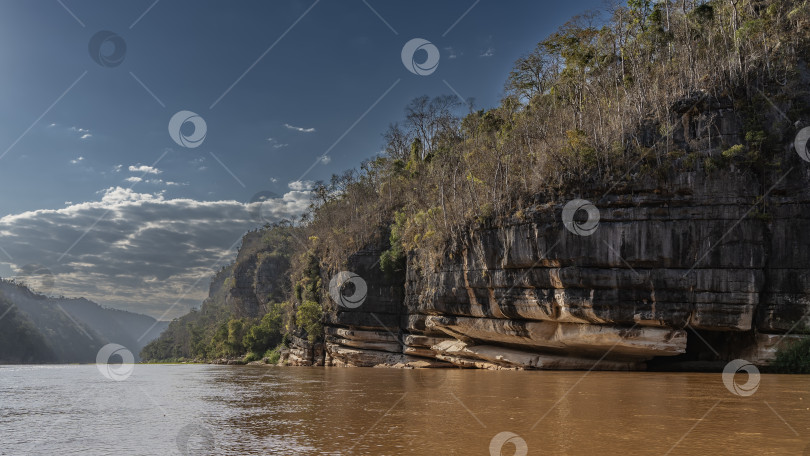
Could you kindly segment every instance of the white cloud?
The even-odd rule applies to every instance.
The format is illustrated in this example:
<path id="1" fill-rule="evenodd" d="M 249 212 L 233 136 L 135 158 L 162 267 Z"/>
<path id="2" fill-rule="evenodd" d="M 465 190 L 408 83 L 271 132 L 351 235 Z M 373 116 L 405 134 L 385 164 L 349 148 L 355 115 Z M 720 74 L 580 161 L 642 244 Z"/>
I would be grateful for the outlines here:
<path id="1" fill-rule="evenodd" d="M 149 166 L 145 165 L 133 166 L 132 165 L 128 168 L 130 172 L 138 172 L 146 174 L 159 174 L 163 172 L 156 168 Z"/>
<path id="2" fill-rule="evenodd" d="M 233 260 L 236 246 L 243 233 L 267 221 L 296 218 L 308 208 L 311 182 L 290 184 L 291 190 L 279 198 L 272 198 L 260 204 L 263 221 L 256 220 L 249 204 L 231 200 L 202 201 L 185 198 L 166 199 L 164 192 L 140 193 L 121 187 L 111 187 L 100 192 L 100 200 L 71 204 L 61 209 L 29 211 L 0 218 L 0 244 L 15 259 L 11 262 L 16 270 L 27 264 L 41 264 L 54 274 L 54 287 L 50 294 L 86 297 L 107 306 L 145 313 L 159 317 L 175 302 L 180 302 L 165 318 L 172 318 L 186 312 L 190 306 L 198 306 L 207 294 L 209 278 L 218 267 Z M 72 244 L 81 237 L 80 241 L 63 256 Z"/>
<path id="3" fill-rule="evenodd" d="M 314 181 L 302 181 L 293 181 L 287 184 L 290 190 L 297 191 L 308 191 L 312 189 L 315 185 Z"/>
<path id="4" fill-rule="evenodd" d="M 271 177 L 270 180 L 270 182 L 274 183 L 278 182 L 278 179 L 274 177 Z"/>
<path id="5" fill-rule="evenodd" d="M 123 166 L 124 165 L 119 164 L 119 165 L 114 166 L 113 169 L 114 172 L 120 172 Z"/>
<path id="6" fill-rule="evenodd" d="M 142 182 L 146 184 L 155 185 L 178 186 L 184 186 L 189 185 L 186 183 L 180 183 L 172 181 L 164 181 L 161 179 L 156 178 L 148 179 L 143 179 L 142 177 L 134 176 L 123 179 L 127 182 L 134 183 L 138 183 Z"/>
<path id="7" fill-rule="evenodd" d="M 290 144 L 284 143 L 280 143 L 275 139 L 271 137 L 270 137 L 266 140 L 271 143 L 274 149 L 277 149 L 286 147 Z M 289 126 L 285 124 L 288 128 L 298 129 L 300 131 L 306 131 L 302 129 L 299 129 L 296 127 Z M 314 129 L 311 130 L 314 131 Z"/>
<path id="8" fill-rule="evenodd" d="M 325 155 L 320 158 L 320 160 L 321 164 L 325 165 L 330 163 L 331 161 L 331 157 L 327 155 Z"/>
<path id="9" fill-rule="evenodd" d="M 495 55 L 495 49 L 492 47 L 488 47 L 486 50 L 481 53 L 480 57 L 486 58 L 491 57 Z"/>
<path id="10" fill-rule="evenodd" d="M 448 59 L 455 59 L 459 56 L 458 55 L 452 46 L 449 46 L 444 48 L 448 55 L 447 56 Z"/>
<path id="11" fill-rule="evenodd" d="M 311 133 L 316 131 L 314 127 L 309 128 L 297 127 L 286 123 L 282 125 L 288 129 L 294 130 L 300 132 L 307 133 Z"/>
<path id="12" fill-rule="evenodd" d="M 87 139 L 93 136 L 91 135 L 93 134 L 86 133 L 84 134 L 79 138 L 82 139 Z"/>
<path id="13" fill-rule="evenodd" d="M 70 130 L 82 134 L 89 133 L 89 131 L 88 129 L 78 128 L 74 126 L 75 127 L 71 127 Z"/>
<path id="14" fill-rule="evenodd" d="M 84 157 L 83 156 L 79 156 L 79 157 L 70 161 L 71 164 L 77 164 L 83 161 L 84 159 Z"/>

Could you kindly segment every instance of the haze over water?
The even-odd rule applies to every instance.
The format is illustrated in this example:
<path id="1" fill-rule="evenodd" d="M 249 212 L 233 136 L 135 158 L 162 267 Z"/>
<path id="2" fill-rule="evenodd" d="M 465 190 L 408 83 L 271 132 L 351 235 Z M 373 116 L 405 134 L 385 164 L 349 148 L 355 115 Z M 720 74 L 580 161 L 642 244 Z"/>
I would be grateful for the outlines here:
<path id="1" fill-rule="evenodd" d="M 810 376 L 763 375 L 757 393 L 747 397 L 733 395 L 724 385 L 719 374 L 568 372 L 518 372 L 508 371 L 234 367 L 199 365 L 135 365 L 131 376 L 122 381 L 107 380 L 94 366 L 0 366 L 0 428 L 3 436 L 0 454 L 152 455 L 183 454 L 179 445 L 186 441 L 188 454 L 262 455 L 389 455 L 394 454 L 487 455 L 494 436 L 507 431 L 519 446 L 523 441 L 528 454 L 616 454 L 632 455 L 695 454 L 802 454 L 810 445 Z M 515 447 L 507 442 L 501 454 L 512 455 Z"/>

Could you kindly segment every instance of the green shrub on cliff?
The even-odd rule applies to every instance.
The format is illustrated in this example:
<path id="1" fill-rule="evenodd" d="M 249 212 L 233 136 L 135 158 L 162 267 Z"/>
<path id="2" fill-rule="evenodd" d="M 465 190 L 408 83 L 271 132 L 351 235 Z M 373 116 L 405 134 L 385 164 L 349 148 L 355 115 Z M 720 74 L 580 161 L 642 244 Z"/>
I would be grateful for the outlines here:
<path id="1" fill-rule="evenodd" d="M 243 346 L 249 351 L 254 353 L 261 354 L 281 343 L 283 335 L 283 308 L 281 303 L 270 304 L 270 311 L 263 317 L 259 323 L 251 327 L 247 330 L 243 340 Z"/>
<path id="2" fill-rule="evenodd" d="M 279 345 L 274 348 L 265 352 L 264 356 L 267 364 L 278 364 L 281 354 L 281 349 L 284 345 Z"/>
<path id="3" fill-rule="evenodd" d="M 245 356 L 243 360 L 245 364 L 246 363 L 249 363 L 260 360 L 262 358 L 261 355 L 251 351 L 249 351 Z"/>
<path id="4" fill-rule="evenodd" d="M 402 244 L 402 233 L 404 232 L 407 219 L 405 213 L 397 212 L 394 217 L 394 222 L 391 227 L 391 232 L 389 238 L 390 248 L 382 253 L 380 260 L 380 269 L 389 277 L 398 272 L 404 271 L 406 256 Z"/>
<path id="5" fill-rule="evenodd" d="M 786 342 L 778 349 L 776 358 L 773 364 L 774 370 L 779 373 L 802 374 L 810 374 L 810 337 L 798 341 Z"/>
<path id="6" fill-rule="evenodd" d="M 296 315 L 296 322 L 299 327 L 305 330 L 307 338 L 310 342 L 314 342 L 320 338 L 323 330 L 322 322 L 323 312 L 320 304 L 314 301 L 304 301 L 298 308 Z"/>
<path id="7" fill-rule="evenodd" d="M 210 358 L 229 357 L 233 357 L 242 355 L 246 352 L 242 342 L 245 335 L 245 323 L 240 319 L 232 319 L 227 322 L 220 325 L 212 338 L 207 354 Z"/>

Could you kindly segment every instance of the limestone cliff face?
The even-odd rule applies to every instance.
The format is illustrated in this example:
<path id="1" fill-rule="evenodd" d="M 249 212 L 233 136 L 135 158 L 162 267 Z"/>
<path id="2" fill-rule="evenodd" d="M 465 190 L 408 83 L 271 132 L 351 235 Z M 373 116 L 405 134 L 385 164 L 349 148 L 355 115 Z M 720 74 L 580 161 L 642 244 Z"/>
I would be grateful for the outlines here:
<path id="1" fill-rule="evenodd" d="M 810 166 L 785 144 L 780 167 L 755 170 L 739 168 L 733 164 L 710 172 L 702 169 L 704 157 L 717 156 L 724 147 L 741 141 L 740 121 L 728 104 L 709 101 L 677 107 L 681 127 L 675 134 L 676 145 L 686 146 L 709 134 L 693 170 L 664 171 L 656 177 L 635 178 L 609 189 L 585 189 L 575 197 L 588 200 L 598 208 L 599 224 L 591 235 L 578 235 L 564 227 L 562 210 L 568 201 L 549 201 L 517 215 L 474 228 L 448 249 L 439 263 L 425 268 L 417 252 L 411 253 L 404 277 L 384 278 L 378 267 L 379 250 L 360 251 L 349 259 L 348 270 L 364 278 L 369 293 L 361 306 L 352 310 L 335 305 L 327 314 L 323 355 L 303 362 L 341 365 L 455 366 L 492 368 L 601 369 L 640 369 L 675 362 L 721 362 L 741 357 L 761 366 L 773 358 L 777 344 L 798 337 L 810 327 L 810 240 L 806 234 L 810 221 Z"/>
<path id="2" fill-rule="evenodd" d="M 759 182 L 755 176 L 730 170 L 707 176 L 702 172 L 680 173 L 665 182 L 639 182 L 594 201 L 600 212 L 599 226 L 591 236 L 579 236 L 566 229 L 561 221 L 562 204 L 549 203 L 517 217 L 474 230 L 450 250 L 435 270 L 418 269 L 413 258 L 405 278 L 384 278 L 377 265 L 378 251 L 359 252 L 350 259 L 349 269 L 365 279 L 369 293 L 361 306 L 352 310 L 335 305 L 327 314 L 323 358 L 313 362 L 335 365 L 435 365 L 443 362 L 464 367 L 509 368 L 590 368 L 599 359 L 598 369 L 642 369 L 649 360 L 719 361 L 741 358 L 760 364 L 768 363 L 786 331 L 792 339 L 807 326 L 810 309 L 810 240 L 803 234 L 810 217 L 809 177 L 806 169 L 767 177 L 770 182 Z M 769 189 L 764 214 L 752 216 L 757 198 Z"/>
<path id="3" fill-rule="evenodd" d="M 763 188 L 752 176 L 731 172 L 710 176 L 699 173 L 683 173 L 662 185 L 633 184 L 631 192 L 608 195 L 597 203 L 602 220 L 591 236 L 578 236 L 561 226 L 562 205 L 551 204 L 526 215 L 523 220 L 514 219 L 472 232 L 438 270 L 409 276 L 407 302 L 410 313 L 425 316 L 425 328 L 441 331 L 474 347 L 479 344 L 511 346 L 520 350 L 578 357 L 641 361 L 684 354 L 683 359 L 729 359 L 746 356 L 759 363 L 768 361 L 778 335 L 806 325 L 802 318 L 809 310 L 810 241 L 800 233 L 810 213 L 806 173 L 791 172 L 780 183 L 769 182 L 770 193 L 766 200 L 767 216 L 751 216 L 753 205 Z M 431 349 L 439 359 L 462 356 L 447 353 L 446 347 L 433 345 Z"/>
<path id="4" fill-rule="evenodd" d="M 225 303 L 235 316 L 252 318 L 264 315 L 267 311 L 266 306 L 268 302 L 282 302 L 285 297 L 285 287 L 289 262 L 285 257 L 269 254 L 269 247 L 262 241 L 262 231 L 255 231 L 247 234 L 243 237 L 242 244 L 233 267 L 232 281 L 225 297 Z M 215 294 L 212 289 L 211 296 Z"/>

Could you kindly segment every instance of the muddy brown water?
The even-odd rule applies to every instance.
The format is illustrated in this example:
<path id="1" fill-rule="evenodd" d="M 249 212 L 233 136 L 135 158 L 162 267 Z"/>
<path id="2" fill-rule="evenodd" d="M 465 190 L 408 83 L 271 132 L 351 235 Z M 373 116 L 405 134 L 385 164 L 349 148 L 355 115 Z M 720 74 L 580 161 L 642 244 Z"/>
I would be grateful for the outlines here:
<path id="1" fill-rule="evenodd" d="M 127 378 L 117 381 L 105 377 L 95 366 L 0 366 L 0 454 L 117 455 L 215 454 L 236 455 L 551 455 L 810 454 L 810 376 L 762 375 L 752 395 L 737 395 L 724 385 L 720 374 L 667 373 L 539 372 L 460 370 L 421 370 L 184 365 L 135 365 Z M 743 385 L 748 379 L 739 373 L 736 384 Z"/>

